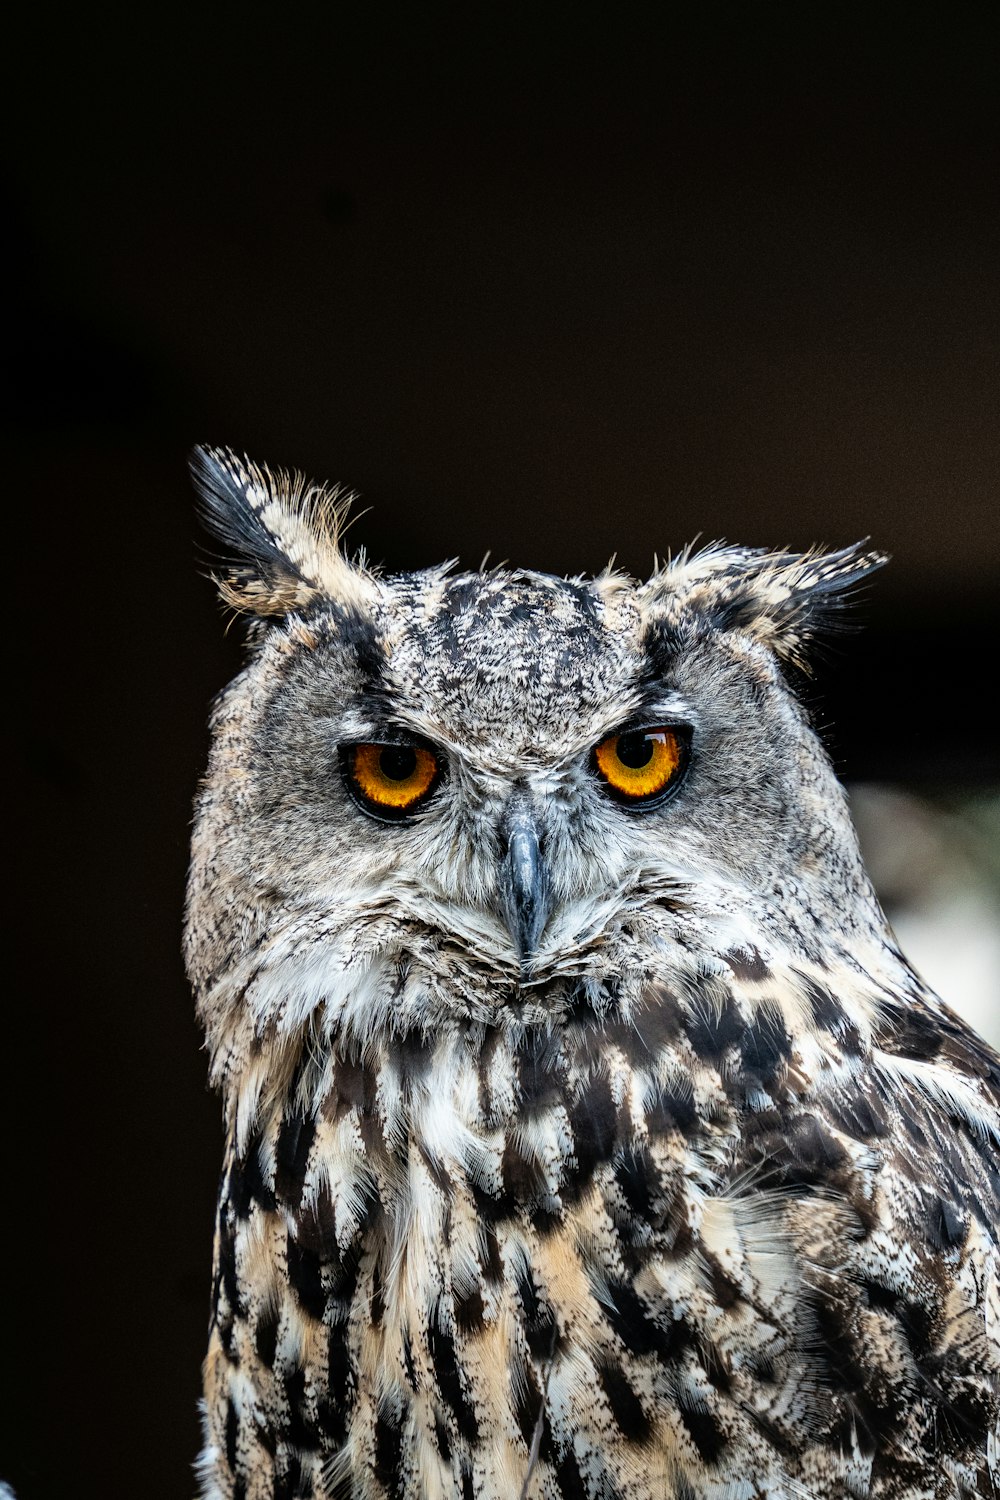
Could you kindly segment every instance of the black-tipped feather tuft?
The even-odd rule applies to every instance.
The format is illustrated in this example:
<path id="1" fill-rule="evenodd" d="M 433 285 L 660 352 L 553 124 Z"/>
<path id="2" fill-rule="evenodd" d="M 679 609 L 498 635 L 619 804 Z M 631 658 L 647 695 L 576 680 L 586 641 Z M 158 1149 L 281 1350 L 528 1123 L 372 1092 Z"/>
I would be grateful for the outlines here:
<path id="1" fill-rule="evenodd" d="M 189 461 L 204 524 L 231 553 L 217 581 L 223 600 L 235 608 L 261 616 L 281 616 L 307 607 L 319 598 L 356 606 L 372 599 L 373 578 L 363 565 L 351 566 L 340 552 L 339 544 L 350 499 L 337 490 L 308 482 L 301 474 L 261 467 L 228 447 L 195 447 Z"/>
<path id="2" fill-rule="evenodd" d="M 220 447 L 196 446 L 189 455 L 189 471 L 199 500 L 198 511 L 202 523 L 228 550 L 241 570 L 251 563 L 259 577 L 274 579 L 289 572 L 303 582 L 302 575 L 281 548 L 262 520 L 257 507 L 260 501 L 251 499 L 251 487 L 256 468 L 248 458 L 239 459 L 233 450 Z"/>

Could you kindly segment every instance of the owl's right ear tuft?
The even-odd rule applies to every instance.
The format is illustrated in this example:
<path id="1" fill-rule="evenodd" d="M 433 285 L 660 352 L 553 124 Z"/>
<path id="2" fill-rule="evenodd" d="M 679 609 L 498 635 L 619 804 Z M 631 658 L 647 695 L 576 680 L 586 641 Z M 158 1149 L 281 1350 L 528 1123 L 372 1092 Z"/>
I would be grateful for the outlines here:
<path id="1" fill-rule="evenodd" d="M 348 561 L 339 547 L 352 495 L 308 481 L 301 473 L 268 469 L 225 447 L 198 446 L 190 454 L 189 465 L 204 525 L 224 546 L 228 554 L 220 570 L 213 573 L 223 601 L 237 610 L 259 616 L 282 616 L 325 600 L 352 609 L 371 602 L 376 592 L 376 581 L 367 570 Z"/>

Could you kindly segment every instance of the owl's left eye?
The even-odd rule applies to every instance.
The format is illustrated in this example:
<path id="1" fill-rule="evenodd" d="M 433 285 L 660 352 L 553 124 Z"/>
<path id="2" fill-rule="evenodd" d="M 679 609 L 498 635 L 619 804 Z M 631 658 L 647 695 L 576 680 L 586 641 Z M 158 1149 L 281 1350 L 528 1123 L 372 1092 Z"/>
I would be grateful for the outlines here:
<path id="1" fill-rule="evenodd" d="M 442 771 L 440 759 L 431 749 L 418 743 L 389 743 L 368 742 L 340 746 L 341 762 L 348 790 L 362 809 L 383 820 L 396 821 L 403 819 L 426 801 L 438 784 Z"/>
<path id="2" fill-rule="evenodd" d="M 607 736 L 593 751 L 593 764 L 607 791 L 617 801 L 628 806 L 650 806 L 662 802 L 680 783 L 688 761 L 689 732 L 680 726 L 658 726 L 627 730 Z"/>

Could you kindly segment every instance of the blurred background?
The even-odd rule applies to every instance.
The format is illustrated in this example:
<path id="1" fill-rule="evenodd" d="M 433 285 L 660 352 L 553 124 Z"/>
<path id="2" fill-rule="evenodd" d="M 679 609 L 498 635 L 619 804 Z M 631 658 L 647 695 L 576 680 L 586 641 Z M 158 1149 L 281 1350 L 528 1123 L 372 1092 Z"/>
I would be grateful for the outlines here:
<path id="1" fill-rule="evenodd" d="M 998 1038 L 997 762 L 993 727 L 1000 451 L 1000 126 L 996 24 L 989 12 L 771 4 L 636 8 L 574 5 L 203 7 L 178 0 L 169 8 L 21 12 L 3 138 L 6 562 L 17 588 L 10 729 L 18 972 L 3 1013 L 9 1169 L 4 1175 L 5 1327 L 0 1472 L 22 1499 L 191 1496 L 221 1130 L 178 954 L 191 799 L 206 755 L 206 704 L 239 665 L 200 563 L 184 454 L 194 441 L 224 442 L 356 488 L 367 507 L 351 537 L 392 568 L 493 556 L 560 573 L 601 568 L 611 553 L 636 574 L 696 535 L 762 545 L 842 544 L 866 535 L 894 556 L 854 612 L 859 633 L 833 640 L 805 693 L 851 795 L 874 874 L 905 947 L 946 998 Z"/>

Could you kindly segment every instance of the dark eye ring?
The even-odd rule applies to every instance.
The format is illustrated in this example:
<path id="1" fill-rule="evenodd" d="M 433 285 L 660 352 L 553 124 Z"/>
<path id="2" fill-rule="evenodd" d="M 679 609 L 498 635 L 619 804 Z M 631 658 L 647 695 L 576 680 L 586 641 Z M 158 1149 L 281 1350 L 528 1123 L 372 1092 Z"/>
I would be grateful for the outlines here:
<path id="1" fill-rule="evenodd" d="M 430 798 L 439 784 L 443 773 L 442 759 L 431 747 L 416 741 L 373 741 L 344 744 L 339 747 L 341 767 L 346 787 L 356 803 L 363 811 L 382 821 L 395 822 L 404 821 Z"/>
<path id="2" fill-rule="evenodd" d="M 620 804 L 637 810 L 659 806 L 676 792 L 683 779 L 689 764 L 691 733 L 687 726 L 674 724 L 624 728 L 604 738 L 592 751 L 592 767 L 607 794 Z"/>

